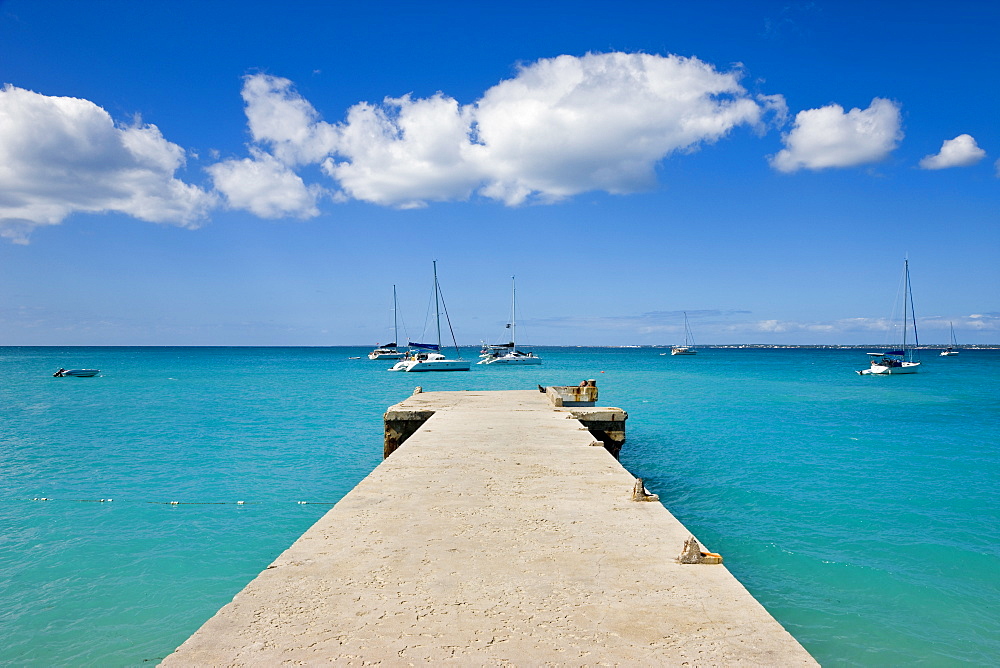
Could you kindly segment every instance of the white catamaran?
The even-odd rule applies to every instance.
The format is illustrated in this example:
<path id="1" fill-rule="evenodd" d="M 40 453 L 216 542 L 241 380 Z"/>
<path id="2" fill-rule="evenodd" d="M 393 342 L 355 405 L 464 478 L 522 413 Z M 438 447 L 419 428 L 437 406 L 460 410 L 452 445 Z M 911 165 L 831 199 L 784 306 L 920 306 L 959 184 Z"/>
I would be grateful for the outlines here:
<path id="1" fill-rule="evenodd" d="M 956 350 L 957 346 L 957 343 L 954 331 L 953 323 L 950 321 L 950 331 L 951 341 L 950 345 L 941 352 L 939 356 L 954 356 L 959 354 L 959 350 Z"/>
<path id="2" fill-rule="evenodd" d="M 694 338 L 690 328 L 686 312 L 684 312 L 684 324 L 685 338 L 683 346 L 674 346 L 671 350 L 671 355 L 695 355 L 696 353 Z"/>
<path id="3" fill-rule="evenodd" d="M 501 344 L 485 346 L 481 355 L 483 359 L 476 364 L 531 365 L 541 364 L 542 359 L 531 352 L 524 352 L 516 349 L 516 293 L 515 280 L 512 275 L 511 321 L 506 325 L 511 331 L 510 342 Z"/>
<path id="4" fill-rule="evenodd" d="M 396 285 L 393 285 L 393 307 L 394 335 L 392 343 L 378 344 L 375 350 L 374 350 L 367 355 L 370 360 L 402 359 L 405 353 L 397 349 L 398 333 L 398 327 L 397 304 Z"/>
<path id="5" fill-rule="evenodd" d="M 913 306 L 908 265 L 908 259 L 904 259 L 903 281 L 902 338 L 901 348 L 881 353 L 867 353 L 871 358 L 870 367 L 856 372 L 862 375 L 885 375 L 910 374 L 918 372 L 921 363 L 915 359 L 915 348 L 919 345 L 915 315 L 913 311 Z M 912 324 L 913 344 L 908 343 L 908 331 Z"/>
<path id="6" fill-rule="evenodd" d="M 461 359 L 459 350 L 452 330 L 452 336 L 458 359 L 450 360 L 440 353 L 441 345 L 441 334 L 440 309 L 443 301 L 437 275 L 436 261 L 433 261 L 434 273 L 434 294 L 437 340 L 436 344 L 408 342 L 410 350 L 406 356 L 388 370 L 393 371 L 418 372 L 441 371 L 470 371 L 470 362 Z"/>

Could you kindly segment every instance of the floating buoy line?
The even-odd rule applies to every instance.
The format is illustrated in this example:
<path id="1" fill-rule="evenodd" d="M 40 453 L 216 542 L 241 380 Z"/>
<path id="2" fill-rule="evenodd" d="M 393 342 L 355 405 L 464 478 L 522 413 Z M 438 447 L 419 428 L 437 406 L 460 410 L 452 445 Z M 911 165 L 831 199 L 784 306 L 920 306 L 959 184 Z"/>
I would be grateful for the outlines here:
<path id="1" fill-rule="evenodd" d="M 272 502 L 248 501 L 241 500 L 237 501 L 167 501 L 143 500 L 127 500 L 120 500 L 115 503 L 163 505 L 175 506 L 184 505 L 237 505 L 237 506 L 293 503 L 297 505 L 335 505 L 336 502 L 318 501 L 276 501 Z M 59 499 L 47 497 L 36 497 L 28 499 L 13 499 L 14 501 L 74 503 L 112 503 L 115 499 L 109 498 L 87 499 Z"/>

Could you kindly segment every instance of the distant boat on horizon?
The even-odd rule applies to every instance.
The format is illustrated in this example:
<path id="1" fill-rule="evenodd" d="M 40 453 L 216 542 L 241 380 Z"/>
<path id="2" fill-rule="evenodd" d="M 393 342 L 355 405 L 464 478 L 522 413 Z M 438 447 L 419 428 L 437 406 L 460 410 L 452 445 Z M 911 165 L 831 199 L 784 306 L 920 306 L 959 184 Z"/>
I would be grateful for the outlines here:
<path id="1" fill-rule="evenodd" d="M 398 333 L 397 301 L 396 286 L 393 284 L 393 307 L 394 335 L 392 343 L 378 344 L 375 350 L 374 350 L 367 355 L 370 360 L 401 359 L 405 354 L 397 349 Z"/>
<path id="2" fill-rule="evenodd" d="M 442 301 L 435 260 L 433 264 L 434 280 L 433 284 L 437 335 L 437 343 L 433 344 L 408 341 L 408 347 L 413 350 L 389 369 L 389 371 L 420 372 L 445 371 L 470 371 L 470 362 L 461 359 L 461 354 L 452 330 L 452 336 L 458 358 L 453 360 L 449 359 L 440 353 L 441 345 L 441 334 L 440 311 Z"/>
<path id="3" fill-rule="evenodd" d="M 940 356 L 954 356 L 959 354 L 959 351 L 954 349 L 957 347 L 957 343 L 954 331 L 953 322 L 950 322 L 950 329 L 951 345 L 945 349 L 940 353 Z"/>
<path id="4" fill-rule="evenodd" d="M 672 347 L 670 355 L 695 355 L 696 353 L 694 337 L 689 325 L 688 318 L 685 310 L 684 315 L 684 330 L 685 334 L 684 345 Z"/>
<path id="5" fill-rule="evenodd" d="M 919 346 L 915 315 L 913 311 L 912 296 L 907 257 L 904 261 L 903 280 L 903 293 L 902 344 L 900 350 L 892 350 L 882 353 L 866 353 L 871 357 L 870 368 L 857 371 L 859 375 L 891 375 L 916 373 L 919 369 L 921 362 L 915 360 L 915 354 L 914 349 Z M 911 318 L 914 342 L 911 346 L 907 340 L 908 329 Z"/>
<path id="6" fill-rule="evenodd" d="M 524 352 L 516 349 L 516 296 L 515 277 L 512 276 L 511 320 L 506 327 L 511 330 L 510 342 L 502 344 L 485 346 L 481 355 L 483 359 L 476 364 L 529 365 L 537 365 L 542 363 L 542 359 L 532 352 Z"/>

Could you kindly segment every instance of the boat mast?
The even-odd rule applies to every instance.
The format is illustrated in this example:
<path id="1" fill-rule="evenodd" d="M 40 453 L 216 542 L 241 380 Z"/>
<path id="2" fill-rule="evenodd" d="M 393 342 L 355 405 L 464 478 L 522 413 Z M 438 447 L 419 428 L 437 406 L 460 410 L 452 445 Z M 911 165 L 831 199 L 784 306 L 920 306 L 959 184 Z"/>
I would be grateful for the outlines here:
<path id="1" fill-rule="evenodd" d="M 903 327 L 903 351 L 905 356 L 907 352 L 907 331 L 911 323 L 912 324 L 914 343 L 910 350 L 914 349 L 919 346 L 919 341 L 915 314 L 915 310 L 913 306 L 912 293 L 908 264 L 908 258 L 904 258 L 904 264 Z"/>
<path id="2" fill-rule="evenodd" d="M 394 347 L 398 347 L 399 338 L 398 337 L 398 327 L 397 308 L 397 304 L 396 287 L 397 286 L 393 285 L 393 304 L 394 326 Z"/>
<path id="3" fill-rule="evenodd" d="M 436 260 L 433 261 L 434 285 L 435 307 L 437 331 L 437 336 L 438 352 L 440 352 L 441 344 L 441 338 L 439 296 L 439 288 L 436 267 Z"/>
<path id="4" fill-rule="evenodd" d="M 903 304 L 904 308 L 903 315 L 903 328 L 902 347 L 905 356 L 906 350 L 908 316 L 909 286 L 908 259 L 907 257 L 904 261 L 904 287 Z"/>
<path id="5" fill-rule="evenodd" d="M 910 280 L 908 268 L 908 258 L 906 261 L 906 275 L 907 291 L 910 309 L 910 314 L 912 321 L 912 326 L 914 338 L 914 349 L 919 348 L 919 340 L 915 315 L 915 310 L 913 305 L 912 290 L 910 283 Z"/>
<path id="6" fill-rule="evenodd" d="M 511 353 L 516 352 L 516 317 L 515 312 L 516 296 L 515 277 L 512 275 L 512 299 L 511 322 Z"/>

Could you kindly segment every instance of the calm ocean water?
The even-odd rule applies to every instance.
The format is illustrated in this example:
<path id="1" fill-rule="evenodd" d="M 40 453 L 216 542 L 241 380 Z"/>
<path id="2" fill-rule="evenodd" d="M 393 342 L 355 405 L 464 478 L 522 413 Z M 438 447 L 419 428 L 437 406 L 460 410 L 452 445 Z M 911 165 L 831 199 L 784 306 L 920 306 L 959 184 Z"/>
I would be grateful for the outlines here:
<path id="1" fill-rule="evenodd" d="M 383 410 L 421 385 L 427 390 L 520 389 L 598 378 L 602 404 L 620 406 L 631 414 L 621 459 L 711 550 L 723 553 L 728 567 L 778 620 L 824 665 L 997 665 L 1000 650 L 1000 351 L 967 351 L 948 359 L 927 351 L 920 375 L 864 378 L 853 373 L 867 364 L 863 350 L 705 349 L 697 357 L 670 357 L 661 349 L 540 348 L 545 364 L 535 368 L 475 367 L 468 374 L 387 374 L 387 363 L 347 359 L 368 352 L 359 348 L 0 348 L 0 638 L 0 665 L 153 665 L 182 642 L 381 461 Z M 98 378 L 51 378 L 59 366 L 101 368 Z"/>

